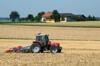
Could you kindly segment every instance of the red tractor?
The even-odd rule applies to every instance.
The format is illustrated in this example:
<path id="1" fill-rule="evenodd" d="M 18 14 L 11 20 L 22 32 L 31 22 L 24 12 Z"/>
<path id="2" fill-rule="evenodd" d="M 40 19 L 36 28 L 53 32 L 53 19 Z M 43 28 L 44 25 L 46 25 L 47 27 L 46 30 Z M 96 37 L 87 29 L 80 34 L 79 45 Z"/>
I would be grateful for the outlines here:
<path id="1" fill-rule="evenodd" d="M 36 35 L 36 40 L 32 42 L 34 43 L 30 46 L 30 48 L 31 52 L 36 53 L 43 52 L 49 50 L 51 51 L 49 52 L 56 53 L 60 53 L 62 49 L 62 46 L 61 48 L 60 43 L 57 43 L 49 41 L 49 39 L 48 35 L 39 33 Z"/>
<path id="2" fill-rule="evenodd" d="M 32 52 L 33 53 L 37 53 L 41 52 L 41 53 L 45 51 L 49 51 L 48 50 L 52 53 L 60 53 L 62 49 L 62 48 L 59 43 L 57 43 L 49 41 L 49 39 L 48 35 L 39 33 L 36 35 L 36 40 L 32 42 L 34 43 L 30 46 L 22 47 L 24 46 L 19 46 L 7 49 L 5 52 L 8 53 L 15 52 L 20 53 L 18 52 L 27 53 Z"/>

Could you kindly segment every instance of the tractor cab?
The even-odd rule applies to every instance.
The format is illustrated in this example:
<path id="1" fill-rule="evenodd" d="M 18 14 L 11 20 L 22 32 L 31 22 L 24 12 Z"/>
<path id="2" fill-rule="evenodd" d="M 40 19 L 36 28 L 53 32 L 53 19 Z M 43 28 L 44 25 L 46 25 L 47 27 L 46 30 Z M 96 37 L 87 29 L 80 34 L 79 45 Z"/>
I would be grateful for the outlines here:
<path id="1" fill-rule="evenodd" d="M 36 41 L 41 42 L 45 45 L 48 45 L 49 39 L 48 35 L 39 33 L 39 34 L 36 35 Z"/>

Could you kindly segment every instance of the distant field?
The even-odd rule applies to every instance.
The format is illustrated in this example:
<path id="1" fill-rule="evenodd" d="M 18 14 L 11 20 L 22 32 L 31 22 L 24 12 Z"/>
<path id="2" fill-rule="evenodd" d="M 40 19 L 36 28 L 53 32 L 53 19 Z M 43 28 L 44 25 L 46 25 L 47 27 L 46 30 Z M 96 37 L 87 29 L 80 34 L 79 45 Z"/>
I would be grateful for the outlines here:
<path id="1" fill-rule="evenodd" d="M 85 21 L 83 22 L 69 22 L 63 23 L 65 22 L 61 23 L 63 22 L 59 23 L 35 23 L 37 22 L 33 23 L 32 22 L 26 23 L 28 22 L 22 23 L 18 22 L 12 23 L 6 22 L 2 23 L 1 21 L 0 25 L 1 24 L 5 25 L 3 24 L 13 25 L 17 25 L 30 26 L 43 26 L 56 27 L 91 27 L 100 28 L 100 21 Z"/>
<path id="2" fill-rule="evenodd" d="M 39 26 L 29 26 L 17 25 L 19 26 L 15 25 L 0 25 L 0 39 L 27 39 L 25 40 L 30 39 L 28 40 L 33 39 L 34 39 L 36 34 L 40 32 L 43 33 L 49 34 L 50 38 L 50 39 L 57 40 L 72 40 L 87 41 L 91 40 L 95 41 L 99 41 L 100 39 L 99 35 L 100 37 L 100 28 L 84 28 L 76 27 L 78 28 L 74 27 L 51 27 L 41 26 L 43 27 Z"/>

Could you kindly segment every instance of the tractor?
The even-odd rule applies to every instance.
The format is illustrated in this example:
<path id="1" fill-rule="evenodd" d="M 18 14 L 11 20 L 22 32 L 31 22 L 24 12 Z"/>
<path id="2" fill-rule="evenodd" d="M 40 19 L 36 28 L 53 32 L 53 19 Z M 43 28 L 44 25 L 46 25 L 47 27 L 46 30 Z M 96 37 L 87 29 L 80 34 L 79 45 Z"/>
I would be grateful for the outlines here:
<path id="1" fill-rule="evenodd" d="M 34 53 L 39 53 L 39 52 L 43 53 L 45 51 L 50 51 L 52 53 L 60 53 L 62 49 L 62 46 L 61 48 L 60 43 L 51 42 L 49 39 L 49 36 L 46 34 L 38 33 L 36 36 L 35 41 L 33 41 L 33 43 L 30 47 L 30 51 Z"/>
<path id="2" fill-rule="evenodd" d="M 49 36 L 46 34 L 39 33 L 36 35 L 35 42 L 34 40 L 30 46 L 22 47 L 24 46 L 19 46 L 7 49 L 5 52 L 8 53 L 14 52 L 19 53 L 19 52 L 24 53 L 31 53 L 29 52 L 36 53 L 41 53 L 39 52 L 43 53 L 45 51 L 50 51 L 52 53 L 60 53 L 62 49 L 62 46 L 61 48 L 60 43 L 51 42 L 49 39 Z"/>

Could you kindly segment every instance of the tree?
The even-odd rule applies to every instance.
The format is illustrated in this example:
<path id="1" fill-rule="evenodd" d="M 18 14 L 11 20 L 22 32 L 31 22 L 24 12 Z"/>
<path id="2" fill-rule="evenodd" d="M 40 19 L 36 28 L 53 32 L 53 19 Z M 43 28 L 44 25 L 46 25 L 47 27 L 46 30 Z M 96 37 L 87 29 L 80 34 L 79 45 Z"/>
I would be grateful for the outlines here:
<path id="1" fill-rule="evenodd" d="M 94 15 L 92 18 L 93 21 L 96 21 L 97 19 Z"/>
<path id="2" fill-rule="evenodd" d="M 39 11 L 38 16 L 42 17 L 42 15 L 46 12 L 40 12 Z"/>
<path id="3" fill-rule="evenodd" d="M 10 19 L 15 22 L 17 20 L 19 20 L 20 16 L 18 12 L 16 11 L 12 11 L 9 16 L 10 16 Z"/>
<path id="4" fill-rule="evenodd" d="M 29 14 L 27 17 L 28 20 L 33 21 L 34 21 L 34 18 L 32 14 Z"/>
<path id="5" fill-rule="evenodd" d="M 92 20 L 92 16 L 90 14 L 87 18 L 88 21 L 91 21 Z"/>
<path id="6" fill-rule="evenodd" d="M 46 12 L 39 12 L 37 16 L 35 18 L 36 21 L 41 21 L 42 15 Z"/>
<path id="7" fill-rule="evenodd" d="M 54 10 L 53 13 L 52 19 L 53 18 L 55 22 L 59 22 L 60 20 L 60 15 L 57 10 Z"/>
<path id="8" fill-rule="evenodd" d="M 37 16 L 35 17 L 35 21 L 40 22 L 40 18 L 41 17 Z"/>

